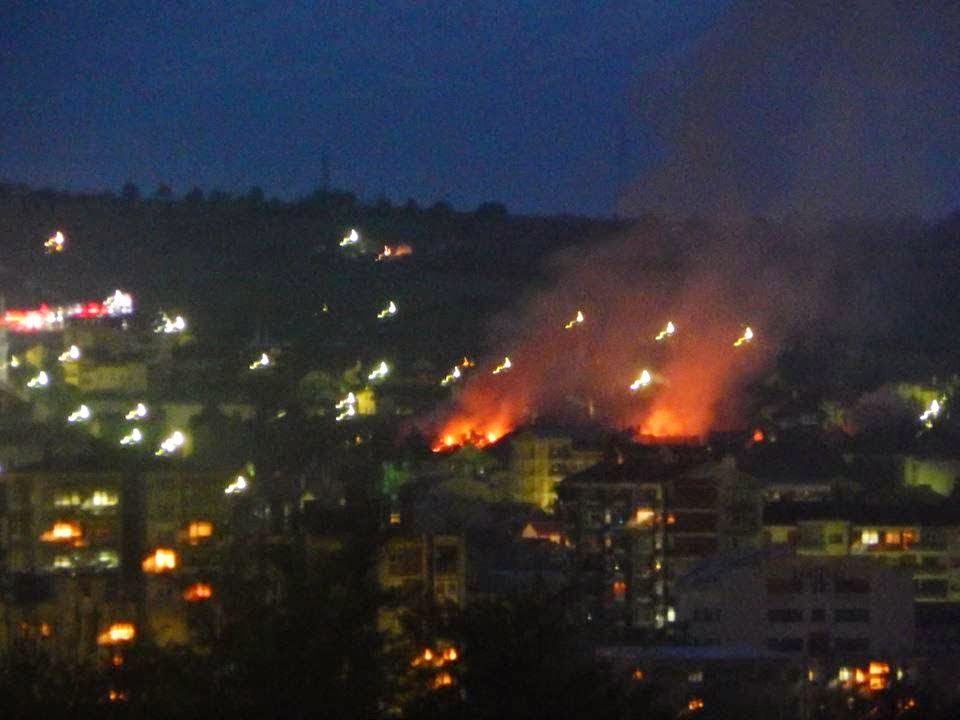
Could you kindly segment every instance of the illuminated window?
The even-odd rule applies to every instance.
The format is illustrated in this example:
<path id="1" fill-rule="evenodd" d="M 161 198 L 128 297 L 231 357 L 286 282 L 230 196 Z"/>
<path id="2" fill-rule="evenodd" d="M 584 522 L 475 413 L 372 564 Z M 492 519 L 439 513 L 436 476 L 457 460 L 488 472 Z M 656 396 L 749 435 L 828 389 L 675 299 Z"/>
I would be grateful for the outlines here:
<path id="1" fill-rule="evenodd" d="M 917 535 L 915 531 L 911 530 L 904 530 L 902 533 L 902 545 L 905 549 L 909 547 L 917 542 Z"/>
<path id="2" fill-rule="evenodd" d="M 90 505 L 95 508 L 110 507 L 116 506 L 118 503 L 118 497 L 117 493 L 101 490 L 95 490 L 90 500 Z"/>
<path id="3" fill-rule="evenodd" d="M 188 602 L 198 602 L 210 599 L 213 593 L 212 587 L 206 583 L 198 582 L 189 586 L 183 593 L 183 598 Z"/>
<path id="4" fill-rule="evenodd" d="M 672 606 L 667 609 L 666 619 L 668 623 L 672 623 L 676 621 L 676 611 Z"/>
<path id="5" fill-rule="evenodd" d="M 884 544 L 889 545 L 901 545 L 901 533 L 898 531 L 890 531 L 884 533 Z"/>
<path id="6" fill-rule="evenodd" d="M 78 524 L 73 522 L 56 522 L 50 529 L 41 534 L 40 540 L 44 542 L 79 542 L 83 535 L 82 530 Z"/>
<path id="7" fill-rule="evenodd" d="M 105 550 L 98 553 L 97 560 L 97 564 L 107 568 L 115 568 L 119 566 L 119 557 L 116 551 Z"/>
<path id="8" fill-rule="evenodd" d="M 879 535 L 878 531 L 874 530 L 863 530 L 861 534 L 861 543 L 864 545 L 875 545 L 879 543 Z"/>
<path id="9" fill-rule="evenodd" d="M 54 558 L 53 563 L 54 569 L 67 569 L 73 567 L 73 561 L 69 556 L 59 555 Z"/>
<path id="10" fill-rule="evenodd" d="M 626 591 L 626 583 L 622 581 L 618 580 L 613 583 L 612 589 L 614 598 L 618 599 L 622 599 L 625 595 Z"/>
<path id="11" fill-rule="evenodd" d="M 187 534 L 188 542 L 192 545 L 196 545 L 202 540 L 210 538 L 213 533 L 213 524 L 207 521 L 194 521 L 189 524 L 187 528 Z"/>
<path id="12" fill-rule="evenodd" d="M 115 645 L 130 642 L 135 638 L 136 632 L 133 623 L 127 622 L 118 622 L 110 625 L 108 629 L 98 635 L 97 641 L 98 645 Z"/>
<path id="13" fill-rule="evenodd" d="M 144 572 L 155 573 L 160 573 L 172 570 L 176 568 L 178 564 L 177 554 L 174 550 L 163 548 L 157 548 L 152 555 L 148 556 L 142 563 L 142 568 Z"/>
<path id="14" fill-rule="evenodd" d="M 67 507 L 80 506 L 82 502 L 79 493 L 57 493 L 54 498 L 54 505 L 57 507 Z"/>

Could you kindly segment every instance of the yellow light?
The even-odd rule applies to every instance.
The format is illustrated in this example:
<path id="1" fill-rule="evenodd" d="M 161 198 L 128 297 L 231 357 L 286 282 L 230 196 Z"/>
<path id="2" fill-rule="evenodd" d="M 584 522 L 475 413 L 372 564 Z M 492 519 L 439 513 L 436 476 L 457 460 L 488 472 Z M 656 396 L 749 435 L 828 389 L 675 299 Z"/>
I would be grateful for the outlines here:
<path id="1" fill-rule="evenodd" d="M 754 337 L 754 332 L 748 325 L 744 330 L 743 335 L 740 337 L 733 343 L 734 347 L 739 347 L 744 344 L 750 342 Z"/>
<path id="2" fill-rule="evenodd" d="M 63 251 L 65 247 L 65 237 L 62 232 L 58 230 L 55 234 L 44 242 L 44 247 L 48 254 L 58 253 Z"/>
<path id="3" fill-rule="evenodd" d="M 637 508 L 635 515 L 635 522 L 638 524 L 644 524 L 653 520 L 655 516 L 654 510 L 647 508 Z"/>
<path id="4" fill-rule="evenodd" d="M 507 371 L 511 369 L 513 365 L 509 357 L 510 356 L 505 356 L 503 362 L 496 366 L 492 372 L 492 374 L 496 375 Z"/>
<path id="5" fill-rule="evenodd" d="M 136 632 L 133 623 L 127 622 L 119 622 L 111 624 L 108 629 L 98 635 L 97 641 L 98 645 L 115 645 L 130 642 L 135 638 Z"/>
<path id="6" fill-rule="evenodd" d="M 73 522 L 56 522 L 50 529 L 41 534 L 40 540 L 44 542 L 56 542 L 75 541 L 81 539 L 83 535 L 82 530 L 78 524 Z"/>
<path id="7" fill-rule="evenodd" d="M 171 435 L 166 438 L 161 444 L 160 448 L 155 453 L 157 456 L 168 455 L 177 451 L 185 444 L 185 437 L 181 431 L 174 431 Z"/>
<path id="8" fill-rule="evenodd" d="M 224 490 L 225 494 L 231 495 L 244 492 L 248 486 L 248 480 L 242 475 L 238 475 Z"/>
<path id="9" fill-rule="evenodd" d="M 212 588 L 209 584 L 201 582 L 197 582 L 186 588 L 183 594 L 183 598 L 188 602 L 199 602 L 212 598 L 213 592 Z"/>
<path id="10" fill-rule="evenodd" d="M 434 689 L 450 686 L 454 683 L 453 678 L 449 672 L 441 672 L 432 680 L 431 687 Z"/>
<path id="11" fill-rule="evenodd" d="M 260 357 L 251 363 L 250 362 L 249 369 L 252 370 L 256 370 L 264 368 L 270 367 L 272 363 L 272 360 L 266 352 L 263 352 Z"/>
<path id="12" fill-rule="evenodd" d="M 636 392 L 642 387 L 646 387 L 650 385 L 653 379 L 651 374 L 647 369 L 643 369 L 639 376 L 633 381 L 629 387 L 631 392 Z"/>
<path id="13" fill-rule="evenodd" d="M 152 555 L 143 560 L 142 565 L 143 572 L 156 573 L 161 573 L 176 569 L 178 562 L 177 554 L 174 550 L 165 548 L 157 548 Z"/>
<path id="14" fill-rule="evenodd" d="M 422 655 L 424 661 L 429 662 L 433 660 L 434 654 L 430 648 L 426 648 Z"/>
<path id="15" fill-rule="evenodd" d="M 584 323 L 585 319 L 584 313 L 580 310 L 577 310 L 575 317 L 564 325 L 564 329 L 571 329 L 577 325 Z"/>
<path id="16" fill-rule="evenodd" d="M 213 524 L 207 521 L 196 521 L 189 523 L 187 529 L 187 534 L 188 542 L 193 545 L 198 544 L 200 540 L 206 539 L 212 537 L 213 533 Z"/>
<path id="17" fill-rule="evenodd" d="M 82 403 L 79 408 L 70 414 L 67 419 L 68 423 L 74 424 L 80 422 L 85 422 L 90 419 L 92 414 L 88 406 Z"/>
<path id="18" fill-rule="evenodd" d="M 58 361 L 64 364 L 77 361 L 81 356 L 81 352 L 77 345 L 71 345 L 69 348 L 58 356 Z"/>
<path id="19" fill-rule="evenodd" d="M 351 228 L 347 236 L 342 239 L 340 243 L 340 247 L 345 247 L 353 245 L 359 243 L 360 238 L 358 233 L 356 229 Z"/>
<path id="20" fill-rule="evenodd" d="M 378 319 L 382 319 L 396 315 L 398 309 L 396 303 L 391 299 L 388 304 L 385 308 L 378 312 L 377 317 Z"/>
<path id="21" fill-rule="evenodd" d="M 459 657 L 456 649 L 451 647 L 444 650 L 443 655 L 443 659 L 449 662 L 453 662 L 457 661 Z"/>
<path id="22" fill-rule="evenodd" d="M 676 330 L 676 327 L 672 321 L 668 321 L 667 325 L 654 337 L 655 341 L 661 341 L 675 334 Z"/>
<path id="23" fill-rule="evenodd" d="M 143 440 L 143 435 L 140 429 L 135 427 L 130 433 L 122 437 L 120 441 L 121 445 L 139 444 Z"/>
<path id="24" fill-rule="evenodd" d="M 389 366 L 385 361 L 381 361 L 379 365 L 368 375 L 368 379 L 372 381 L 384 378 L 389 374 L 390 370 Z"/>
<path id="25" fill-rule="evenodd" d="M 49 385 L 49 377 L 46 372 L 41 370 L 37 375 L 29 380 L 26 386 L 31 389 L 39 387 L 45 387 Z"/>

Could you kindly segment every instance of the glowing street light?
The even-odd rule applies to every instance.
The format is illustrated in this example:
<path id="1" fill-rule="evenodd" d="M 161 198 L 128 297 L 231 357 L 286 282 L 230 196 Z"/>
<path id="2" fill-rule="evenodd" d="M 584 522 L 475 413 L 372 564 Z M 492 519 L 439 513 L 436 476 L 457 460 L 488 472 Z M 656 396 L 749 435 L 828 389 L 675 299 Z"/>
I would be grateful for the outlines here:
<path id="1" fill-rule="evenodd" d="M 125 414 L 125 420 L 129 421 L 146 418 L 148 415 L 148 408 L 142 403 L 138 403 L 135 407 Z"/>
<path id="2" fill-rule="evenodd" d="M 72 424 L 80 422 L 86 422 L 91 418 L 92 414 L 88 406 L 82 403 L 79 407 L 68 416 L 67 421 Z"/>
<path id="3" fill-rule="evenodd" d="M 143 435 L 140 429 L 136 427 L 132 429 L 130 433 L 121 438 L 120 443 L 123 446 L 142 443 Z"/>
<path id="4" fill-rule="evenodd" d="M 253 371 L 264 368 L 271 367 L 272 361 L 268 354 L 265 351 L 260 357 L 249 365 L 249 369 Z"/>
<path id="5" fill-rule="evenodd" d="M 58 361 L 64 364 L 78 361 L 81 356 L 81 352 L 78 346 L 72 344 L 69 348 L 58 356 Z"/>
<path id="6" fill-rule="evenodd" d="M 578 309 L 574 318 L 566 323 L 565 322 L 564 329 L 571 329 L 577 325 L 585 322 L 585 317 L 583 311 Z"/>
<path id="7" fill-rule="evenodd" d="M 351 228 L 347 236 L 342 239 L 340 243 L 340 247 L 346 247 L 358 244 L 360 239 L 360 236 L 355 228 Z"/>
<path id="8" fill-rule="evenodd" d="M 379 319 L 383 319 L 394 316 L 397 314 L 398 309 L 396 303 L 392 300 L 390 300 L 387 306 L 378 312 L 377 317 Z"/>
<path id="9" fill-rule="evenodd" d="M 56 233 L 44 242 L 44 247 L 48 254 L 60 253 L 65 249 L 65 236 L 59 229 Z"/>
<path id="10" fill-rule="evenodd" d="M 158 456 L 168 455 L 176 452 L 185 444 L 185 436 L 179 430 L 174 432 L 163 441 L 155 454 Z"/>
<path id="11" fill-rule="evenodd" d="M 491 373 L 495 375 L 500 374 L 507 371 L 511 369 L 513 365 L 509 357 L 510 356 L 505 356 L 503 362 L 497 365 Z"/>
<path id="12" fill-rule="evenodd" d="M 182 316 L 178 315 L 171 319 L 166 313 L 161 313 L 161 317 L 159 322 L 154 328 L 154 333 L 169 334 L 175 334 L 185 332 L 187 325 L 185 320 Z"/>
<path id="13" fill-rule="evenodd" d="M 379 365 L 368 375 L 368 379 L 372 381 L 384 378 L 389 374 L 390 370 L 389 366 L 385 361 L 381 361 Z"/>
<path id="14" fill-rule="evenodd" d="M 245 476 L 241 475 L 237 475 L 235 479 L 225 488 L 224 492 L 228 495 L 238 494 L 247 490 L 249 484 Z"/>
<path id="15" fill-rule="evenodd" d="M 630 391 L 634 392 L 638 391 L 642 387 L 646 387 L 650 385 L 653 379 L 651 374 L 647 369 L 643 369 L 641 373 L 629 386 Z"/>
<path id="16" fill-rule="evenodd" d="M 669 337 L 673 336 L 676 332 L 676 327 L 672 321 L 668 321 L 667 325 L 654 337 L 655 341 L 661 341 Z"/>
<path id="17" fill-rule="evenodd" d="M 744 330 L 743 335 L 734 342 L 733 345 L 735 347 L 739 347 L 744 344 L 750 342 L 754 337 L 754 332 L 748 325 Z"/>
<path id="18" fill-rule="evenodd" d="M 27 384 L 27 388 L 33 389 L 39 387 L 47 387 L 49 384 L 49 377 L 45 371 L 41 370 L 38 374 L 29 380 Z"/>

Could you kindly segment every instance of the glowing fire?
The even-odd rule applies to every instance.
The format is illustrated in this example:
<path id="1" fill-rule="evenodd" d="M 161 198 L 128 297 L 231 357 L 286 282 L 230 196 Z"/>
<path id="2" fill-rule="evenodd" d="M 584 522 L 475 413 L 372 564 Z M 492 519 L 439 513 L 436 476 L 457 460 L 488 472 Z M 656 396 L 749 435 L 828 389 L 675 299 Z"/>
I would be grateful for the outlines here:
<path id="1" fill-rule="evenodd" d="M 675 412 L 667 407 L 658 407 L 649 415 L 640 428 L 640 435 L 658 438 L 673 437 L 681 436 L 687 433 L 687 426 Z"/>
<path id="2" fill-rule="evenodd" d="M 407 243 L 393 246 L 385 245 L 384 244 L 382 252 L 376 256 L 376 261 L 388 260 L 392 260 L 412 254 L 412 249 Z"/>
<path id="3" fill-rule="evenodd" d="M 483 448 L 496 443 L 506 434 L 505 426 L 497 424 L 487 425 L 474 425 L 463 419 L 454 419 L 445 426 L 438 439 L 432 448 L 432 452 L 439 453 L 467 445 L 471 445 L 477 448 Z"/>

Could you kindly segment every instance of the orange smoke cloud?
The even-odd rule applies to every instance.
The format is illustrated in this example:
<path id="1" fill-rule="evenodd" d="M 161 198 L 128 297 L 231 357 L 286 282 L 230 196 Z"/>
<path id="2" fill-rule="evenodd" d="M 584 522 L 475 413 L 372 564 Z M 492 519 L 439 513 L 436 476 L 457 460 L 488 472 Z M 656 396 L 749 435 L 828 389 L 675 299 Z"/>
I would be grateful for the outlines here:
<path id="1" fill-rule="evenodd" d="M 599 422 L 617 429 L 630 429 L 638 438 L 703 437 L 711 430 L 741 423 L 742 387 L 773 355 L 789 323 L 785 317 L 806 317 L 794 280 L 785 280 L 770 260 L 768 227 L 756 235 L 739 230 L 707 231 L 703 227 L 662 225 L 623 240 L 559 253 L 547 262 L 553 289 L 533 295 L 515 311 L 496 319 L 492 325 L 491 368 L 507 353 L 513 362 L 510 371 L 493 376 L 487 369 L 469 375 L 457 390 L 447 421 L 442 423 L 437 448 L 466 441 L 484 445 L 487 434 L 498 438 L 520 424 L 543 416 L 558 420 Z M 643 368 L 650 368 L 652 382 L 632 393 L 629 387 Z M 736 348 L 732 345 L 747 323 L 753 327 L 757 338 Z M 670 318 L 677 332 L 662 342 L 653 340 Z M 564 325 L 580 307 L 587 320 L 565 331 Z"/>

